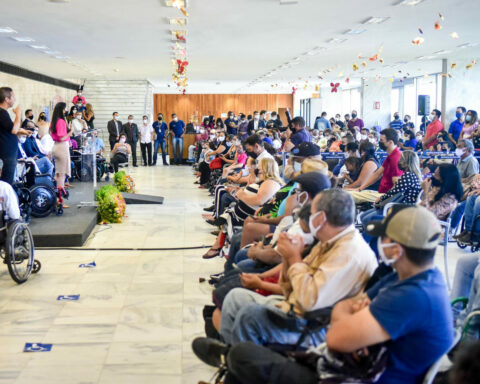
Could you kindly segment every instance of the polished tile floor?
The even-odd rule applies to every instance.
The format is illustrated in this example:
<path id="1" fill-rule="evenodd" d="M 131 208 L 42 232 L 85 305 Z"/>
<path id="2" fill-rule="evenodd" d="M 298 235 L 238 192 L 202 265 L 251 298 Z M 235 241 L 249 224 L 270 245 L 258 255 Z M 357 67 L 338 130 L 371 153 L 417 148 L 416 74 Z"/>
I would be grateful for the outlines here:
<path id="1" fill-rule="evenodd" d="M 206 283 L 199 283 L 198 278 L 221 270 L 222 259 L 202 260 L 200 256 L 205 250 L 137 250 L 141 248 L 175 248 L 210 245 L 214 239 L 210 232 L 212 228 L 201 220 L 202 208 L 211 203 L 207 192 L 196 188 L 190 167 L 157 167 L 148 168 L 132 168 L 131 173 L 135 180 L 138 193 L 165 196 L 165 205 L 153 206 L 145 205 L 127 206 L 128 216 L 122 224 L 97 226 L 82 250 L 39 250 L 36 255 L 43 265 L 41 272 L 31 277 L 27 283 L 21 286 L 14 284 L 5 268 L 0 269 L 0 383 L 60 383 L 64 384 L 117 383 L 136 383 L 143 384 L 196 383 L 200 380 L 209 380 L 213 371 L 198 361 L 191 352 L 190 343 L 195 336 L 203 334 L 202 306 L 210 301 L 210 290 Z M 24 343 L 44 343 L 53 344 L 51 352 L 23 353 Z M 466 253 L 452 243 L 449 247 L 449 263 L 452 278 L 456 259 Z M 80 294 L 80 301 L 57 301 L 57 296 Z M 132 251 L 100 251 L 94 249 L 123 247 L 137 249 Z M 443 271 L 443 249 L 439 247 L 436 262 Z M 96 261 L 97 266 L 91 269 L 77 268 L 80 264 Z"/>

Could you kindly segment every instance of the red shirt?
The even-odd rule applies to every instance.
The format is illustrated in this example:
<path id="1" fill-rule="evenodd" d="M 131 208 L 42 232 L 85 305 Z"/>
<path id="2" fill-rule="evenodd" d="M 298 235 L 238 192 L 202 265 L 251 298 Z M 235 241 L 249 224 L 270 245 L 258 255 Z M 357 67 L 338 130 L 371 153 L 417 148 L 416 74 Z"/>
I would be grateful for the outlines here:
<path id="1" fill-rule="evenodd" d="M 382 166 L 384 169 L 383 173 L 378 190 L 379 193 L 385 193 L 391 189 L 394 184 L 392 178 L 401 176 L 404 173 L 398 167 L 398 163 L 402 155 L 402 153 L 397 146 L 386 158 L 383 163 Z"/>
<path id="2" fill-rule="evenodd" d="M 441 132 L 444 128 L 444 127 L 441 121 L 437 119 L 438 120 L 436 120 L 432 122 L 427 126 L 425 138 L 427 140 L 432 136 L 437 136 L 439 132 Z M 435 139 L 428 144 L 428 148 L 429 148 L 436 145 L 437 144 L 437 140 Z"/>

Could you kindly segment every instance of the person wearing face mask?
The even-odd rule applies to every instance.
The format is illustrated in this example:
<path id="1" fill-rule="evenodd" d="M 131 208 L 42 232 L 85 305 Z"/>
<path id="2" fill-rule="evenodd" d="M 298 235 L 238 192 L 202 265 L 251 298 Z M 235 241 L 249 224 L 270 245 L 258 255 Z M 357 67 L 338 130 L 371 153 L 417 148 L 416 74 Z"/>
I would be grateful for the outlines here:
<path id="1" fill-rule="evenodd" d="M 421 185 L 423 192 L 421 199 L 421 205 L 432 211 L 439 220 L 445 220 L 449 215 L 457 206 L 463 195 L 463 189 L 459 172 L 456 166 L 452 164 L 440 164 L 436 169 L 432 177 L 430 178 L 426 178 Z"/>
<path id="2" fill-rule="evenodd" d="M 45 112 L 41 112 L 39 115 L 38 119 L 36 124 L 39 130 L 38 137 L 41 139 L 44 135 L 48 133 L 49 126 Z"/>
<path id="3" fill-rule="evenodd" d="M 40 173 L 50 175 L 50 177 L 53 177 L 53 173 L 54 167 L 52 163 L 45 153 L 42 152 L 41 143 L 38 141 L 37 143 L 37 135 L 36 128 L 33 122 L 29 122 L 26 127 L 27 130 L 29 130 L 34 133 L 28 137 L 24 135 L 19 137 L 21 145 L 19 148 L 22 153 L 22 158 L 33 158 L 38 168 Z"/>
<path id="4" fill-rule="evenodd" d="M 478 135 L 477 129 L 479 125 L 477 112 L 473 110 L 469 110 L 466 112 L 465 119 L 465 123 L 461 132 L 460 137 L 461 139 L 466 138 L 464 139 L 468 139 L 470 138 L 476 134 Z"/>
<path id="5" fill-rule="evenodd" d="M 326 129 L 331 129 L 332 127 L 330 122 L 327 118 L 327 112 L 322 112 L 321 115 L 316 118 L 314 125 L 314 129 L 316 130 L 323 131 Z"/>
<path id="6" fill-rule="evenodd" d="M 240 114 L 240 120 L 238 124 L 238 135 L 243 139 L 245 139 L 249 135 L 248 131 L 249 123 L 250 123 L 247 119 L 245 114 L 241 113 L 243 114 Z"/>
<path id="7" fill-rule="evenodd" d="M 394 184 L 394 178 L 397 178 L 404 173 L 398 168 L 398 163 L 401 157 L 401 152 L 397 146 L 398 140 L 398 132 L 394 129 L 388 128 L 380 131 L 380 148 L 388 154 L 381 166 L 366 179 L 362 183 L 358 188 L 355 187 L 356 183 L 348 186 L 346 189 L 351 193 L 356 203 L 370 202 L 374 202 L 383 194 L 390 190 Z M 380 181 L 377 192 L 368 188 L 375 184 L 379 179 Z M 360 173 L 359 180 L 362 175 Z"/>
<path id="8" fill-rule="evenodd" d="M 296 344 L 307 321 L 303 317 L 305 313 L 334 305 L 337 301 L 358 295 L 378 265 L 371 249 L 354 227 L 355 205 L 351 197 L 344 191 L 331 189 L 320 192 L 312 202 L 309 223 L 310 233 L 319 241 L 303 260 L 302 253 L 304 247 L 303 238 L 300 234 L 292 235 L 285 232 L 278 236 L 277 251 L 281 258 L 282 266 L 280 284 L 284 289 L 284 297 L 274 297 L 266 298 L 247 290 L 238 288 L 229 292 L 223 303 L 220 319 L 214 319 L 214 323 L 225 343 L 233 346 L 242 342 L 251 341 L 257 345 L 274 344 Z M 287 312 L 294 310 L 296 317 L 290 316 L 292 326 L 287 329 L 278 325 L 268 312 L 274 312 L 277 317 L 288 318 Z M 316 342 L 325 341 L 324 331 L 311 335 Z M 303 342 L 302 346 L 312 343 L 310 339 Z M 209 340 L 202 339 L 201 343 L 209 343 Z M 194 353 L 198 351 L 194 344 Z"/>
<path id="9" fill-rule="evenodd" d="M 277 129 L 281 128 L 283 125 L 282 120 L 281 122 L 279 115 L 277 114 L 278 113 L 274 111 L 270 113 L 270 119 L 267 124 L 266 127 L 270 129 L 274 128 Z"/>
<path id="10" fill-rule="evenodd" d="M 136 123 L 134 123 L 134 116 L 129 114 L 128 118 L 128 122 L 122 126 L 121 133 L 124 133 L 126 137 L 126 141 L 129 145 L 131 150 L 132 159 L 132 163 L 133 167 L 137 167 L 137 154 L 136 150 L 138 141 L 140 136 L 139 129 Z"/>
<path id="11" fill-rule="evenodd" d="M 83 118 L 86 122 L 90 130 L 91 130 L 95 129 L 94 124 L 95 116 L 92 104 L 88 103 L 87 105 L 86 103 L 85 109 L 82 114 L 83 114 Z"/>
<path id="12" fill-rule="evenodd" d="M 302 117 L 298 116 L 291 121 L 292 130 L 287 129 L 286 134 L 286 140 L 284 146 L 284 151 L 290 151 L 296 146 L 302 143 L 307 142 L 311 142 L 312 138 L 311 134 L 305 129 L 305 121 Z"/>
<path id="13" fill-rule="evenodd" d="M 457 147 L 455 151 L 455 155 L 459 157 L 459 161 L 457 163 L 457 168 L 459 172 L 463 182 L 467 183 L 469 178 L 479 173 L 479 163 L 475 157 L 473 156 L 474 152 L 474 145 L 470 140 L 466 139 L 460 139 L 457 144 Z"/>
<path id="14" fill-rule="evenodd" d="M 414 133 L 414 132 L 410 130 L 405 130 L 404 133 L 403 139 L 403 143 L 399 141 L 398 146 L 403 150 L 407 150 L 416 151 L 416 149 L 418 142 Z"/>
<path id="15" fill-rule="evenodd" d="M 466 111 L 465 107 L 459 105 L 456 109 L 456 114 L 455 112 L 456 119 L 451 123 L 449 127 L 448 134 L 451 140 L 455 143 L 457 142 L 463 129 L 465 122 L 465 115 Z"/>
<path id="16" fill-rule="evenodd" d="M 247 132 L 248 136 L 253 134 L 259 130 L 260 128 L 260 115 L 258 111 L 254 111 L 253 115 L 253 119 L 248 122 Z"/>
<path id="17" fill-rule="evenodd" d="M 132 153 L 130 144 L 127 143 L 127 138 L 125 133 L 121 133 L 119 137 L 119 142 L 115 144 L 115 145 L 112 151 L 113 157 L 111 161 L 115 172 L 118 172 L 119 167 L 117 166 L 121 163 L 128 163 L 128 156 Z"/>
<path id="18" fill-rule="evenodd" d="M 358 118 L 357 112 L 356 110 L 352 110 L 351 117 L 347 124 L 348 128 L 351 129 L 355 127 L 358 127 L 358 131 L 359 130 L 364 127 L 364 123 L 362 119 Z"/>
<path id="19" fill-rule="evenodd" d="M 143 166 L 152 166 L 152 145 L 154 137 L 154 131 L 152 126 L 149 122 L 148 116 L 144 115 L 143 118 L 143 122 L 140 127 L 139 132 L 139 138 L 143 162 Z"/>
<path id="20" fill-rule="evenodd" d="M 399 130 L 402 128 L 403 124 L 403 123 L 400 118 L 400 114 L 397 112 L 395 112 L 394 115 L 394 120 L 390 122 L 389 127 L 394 129 Z"/>
<path id="21" fill-rule="evenodd" d="M 118 112 L 113 112 L 112 116 L 113 118 L 107 124 L 107 128 L 109 135 L 109 141 L 111 149 L 112 151 L 114 147 L 116 142 L 118 141 L 120 133 L 122 133 L 123 128 L 122 123 L 119 119 L 119 115 Z"/>
<path id="22" fill-rule="evenodd" d="M 294 147 L 291 151 L 284 170 L 284 177 L 290 180 L 299 175 L 301 171 L 302 163 L 307 159 L 313 159 L 322 160 L 320 149 L 320 147 L 311 142 L 306 142 L 298 145 Z"/>
<path id="23" fill-rule="evenodd" d="M 226 128 L 228 134 L 231 134 L 236 135 L 237 133 L 238 125 L 238 121 L 239 120 L 235 119 L 234 114 L 231 110 L 230 112 L 229 110 L 227 119 L 225 119 L 224 124 Z"/>
<path id="24" fill-rule="evenodd" d="M 185 133 L 185 124 L 182 120 L 178 119 L 178 117 L 174 112 L 172 115 L 172 120 L 169 125 L 169 132 L 173 132 L 172 144 L 173 164 L 180 165 L 182 164 L 183 154 L 183 137 Z M 172 164 L 172 161 L 169 162 Z"/>
<path id="25" fill-rule="evenodd" d="M 25 128 L 28 122 L 34 122 L 34 115 L 32 110 L 31 109 L 27 109 L 25 112 L 25 118 L 23 122 L 22 123 L 21 127 L 24 128 Z"/>
<path id="26" fill-rule="evenodd" d="M 368 140 L 369 130 L 365 127 L 360 130 L 360 140 L 358 141 L 363 141 Z"/>
<path id="27" fill-rule="evenodd" d="M 224 132 L 219 132 L 217 137 L 210 141 L 210 142 L 216 149 L 209 151 L 208 156 L 216 158 L 217 159 L 213 160 L 219 164 L 214 166 L 211 162 L 204 161 L 200 163 L 198 169 L 200 174 L 200 178 L 198 182 L 199 188 L 203 189 L 207 189 L 209 180 L 210 180 L 211 170 L 217 167 L 221 168 L 223 164 L 222 160 L 216 157 L 222 154 L 226 154 L 230 149 L 225 145 L 225 136 Z M 215 135 L 215 130 L 211 130 L 210 133 L 213 138 Z"/>
<path id="28" fill-rule="evenodd" d="M 81 136 L 83 130 L 87 130 L 88 128 L 87 124 L 86 123 L 82 118 L 82 113 L 79 111 L 77 111 L 71 124 L 74 132 L 74 137 L 72 138 L 78 142 L 76 143 L 80 143 L 80 134 Z"/>
<path id="29" fill-rule="evenodd" d="M 159 113 L 157 116 L 157 121 L 154 122 L 152 126 L 155 132 L 156 136 L 154 147 L 153 156 L 153 165 L 157 164 L 158 149 L 161 148 L 162 154 L 163 165 L 168 166 L 166 158 L 166 152 L 165 139 L 166 133 L 168 129 L 167 125 L 163 118 L 163 114 Z M 206 141 L 205 135 L 204 135 L 200 139 L 197 137 L 197 141 Z"/>
<path id="30" fill-rule="evenodd" d="M 441 120 L 440 122 L 441 113 L 438 109 L 434 109 L 431 113 L 431 117 L 432 121 L 427 127 L 425 136 L 423 142 L 423 148 L 426 150 L 436 146 L 438 133 L 445 129 Z"/>
<path id="31" fill-rule="evenodd" d="M 77 93 L 73 98 L 71 103 L 77 105 L 78 103 L 81 105 L 86 105 L 86 100 L 84 96 L 82 96 L 83 88 L 84 87 L 80 87 L 77 91 Z"/>
<path id="32" fill-rule="evenodd" d="M 404 116 L 402 129 L 403 127 L 403 130 L 410 130 L 414 131 L 415 127 L 414 123 L 411 120 L 411 116 L 407 114 L 405 115 Z"/>

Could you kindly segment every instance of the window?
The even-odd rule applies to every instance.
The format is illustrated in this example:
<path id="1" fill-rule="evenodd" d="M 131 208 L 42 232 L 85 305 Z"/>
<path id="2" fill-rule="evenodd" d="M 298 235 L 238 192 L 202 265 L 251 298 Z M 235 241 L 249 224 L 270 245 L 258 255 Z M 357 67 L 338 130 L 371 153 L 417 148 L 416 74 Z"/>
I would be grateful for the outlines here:
<path id="1" fill-rule="evenodd" d="M 356 110 L 360 112 L 361 110 L 361 98 L 362 100 L 360 88 L 351 88 L 353 89 L 343 90 L 342 93 L 342 101 L 341 110 L 342 118 L 346 113 L 350 114 L 352 110 Z"/>

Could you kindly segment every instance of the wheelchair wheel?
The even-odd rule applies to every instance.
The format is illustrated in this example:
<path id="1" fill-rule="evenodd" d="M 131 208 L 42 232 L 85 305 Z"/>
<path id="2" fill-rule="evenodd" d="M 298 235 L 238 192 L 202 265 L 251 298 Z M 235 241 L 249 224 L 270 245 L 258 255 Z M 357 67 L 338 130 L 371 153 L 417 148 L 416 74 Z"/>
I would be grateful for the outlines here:
<path id="1" fill-rule="evenodd" d="M 101 181 L 101 180 L 105 173 L 105 166 L 103 162 L 102 164 L 98 164 L 96 165 L 97 171 L 97 176 L 96 174 L 97 180 L 97 181 Z"/>
<path id="2" fill-rule="evenodd" d="M 34 260 L 34 264 L 32 269 L 32 273 L 36 274 L 37 273 L 41 270 L 41 265 L 40 261 L 36 260 Z"/>
<path id="3" fill-rule="evenodd" d="M 467 246 L 467 244 L 463 243 L 461 243 L 457 241 L 457 246 L 461 249 L 465 249 Z"/>
<path id="4" fill-rule="evenodd" d="M 18 220 L 8 224 L 7 229 L 7 237 L 5 245 L 6 256 L 5 258 L 9 272 L 13 280 L 19 284 L 24 283 L 28 278 L 34 265 L 34 247 L 33 238 L 27 224 L 26 224 Z"/>
<path id="5" fill-rule="evenodd" d="M 31 215 L 35 217 L 45 217 L 51 214 L 51 212 L 56 208 L 57 197 L 54 190 L 48 186 L 42 185 L 34 185 L 30 190 L 31 201 L 32 206 Z"/>

